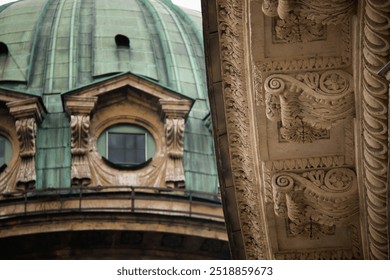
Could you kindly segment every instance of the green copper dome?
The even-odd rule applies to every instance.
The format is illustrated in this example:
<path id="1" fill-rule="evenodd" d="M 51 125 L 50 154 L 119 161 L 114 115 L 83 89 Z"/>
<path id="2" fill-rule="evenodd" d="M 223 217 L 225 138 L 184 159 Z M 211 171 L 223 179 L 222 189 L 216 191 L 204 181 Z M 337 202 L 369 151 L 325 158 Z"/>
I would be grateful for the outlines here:
<path id="1" fill-rule="evenodd" d="M 64 111 L 61 96 L 66 92 L 104 80 L 124 72 L 130 72 L 196 100 L 186 123 L 186 134 L 184 148 L 184 164 L 187 189 L 217 193 L 218 187 L 212 136 L 210 130 L 207 94 L 201 25 L 201 13 L 194 11 L 181 9 L 168 0 L 25 0 L 0 6 L 0 87 L 41 97 L 48 113 L 37 134 L 37 187 L 41 188 L 70 186 L 70 169 L 71 163 L 69 119 Z"/>
<path id="2" fill-rule="evenodd" d="M 163 85 L 193 98 L 204 98 L 205 84 L 200 18 L 200 13 L 187 14 L 168 1 L 147 0 L 101 0 L 97 1 L 85 0 L 25 0 L 3 6 L 0 10 L 0 42 L 6 44 L 9 55 L 7 60 L 0 65 L 0 85 L 7 85 L 7 82 L 12 82 L 12 87 L 39 95 L 59 93 L 91 83 L 103 77 L 117 73 L 130 71 L 135 74 L 150 78 Z M 127 38 L 127 44 L 120 39 Z"/>

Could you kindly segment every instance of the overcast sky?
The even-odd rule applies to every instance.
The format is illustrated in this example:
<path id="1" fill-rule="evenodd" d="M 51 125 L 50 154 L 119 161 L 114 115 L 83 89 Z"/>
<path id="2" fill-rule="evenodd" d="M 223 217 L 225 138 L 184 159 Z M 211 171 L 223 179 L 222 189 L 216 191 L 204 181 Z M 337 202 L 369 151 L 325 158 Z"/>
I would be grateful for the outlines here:
<path id="1" fill-rule="evenodd" d="M 200 11 L 201 9 L 201 5 L 200 1 L 202 0 L 173 0 L 171 1 L 180 6 L 181 6 Z M 0 5 L 3 4 L 11 2 L 13 2 L 16 0 L 0 0 Z"/>

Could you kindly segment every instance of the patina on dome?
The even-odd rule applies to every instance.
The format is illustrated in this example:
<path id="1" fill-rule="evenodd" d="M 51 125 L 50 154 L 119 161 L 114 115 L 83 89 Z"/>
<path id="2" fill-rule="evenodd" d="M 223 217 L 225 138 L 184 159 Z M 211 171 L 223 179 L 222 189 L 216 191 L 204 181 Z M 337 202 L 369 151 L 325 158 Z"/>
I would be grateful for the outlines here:
<path id="1" fill-rule="evenodd" d="M 42 97 L 43 101 L 48 113 L 37 134 L 37 188 L 69 186 L 71 161 L 69 121 L 64 111 L 61 96 L 69 91 L 96 83 L 122 73 L 130 72 L 194 99 L 195 103 L 187 120 L 184 150 L 184 164 L 187 189 L 217 193 L 217 176 L 213 148 L 213 142 L 208 121 L 209 109 L 206 91 L 205 71 L 201 25 L 201 16 L 199 12 L 178 8 L 169 0 L 71 0 L 24 0 L 0 6 L 0 42 L 6 46 L 8 52 L 0 55 L 0 87 L 28 94 Z"/>
<path id="2" fill-rule="evenodd" d="M 128 71 L 154 80 L 158 83 L 193 98 L 204 97 L 205 89 L 203 50 L 200 26 L 200 13 L 193 11 L 184 12 L 169 1 L 143 0 L 116 0 L 114 5 L 110 0 L 91 1 L 71 0 L 66 1 L 54 0 L 25 0 L 2 6 L 0 17 L 0 39 L 9 49 L 9 56 L 0 66 L 0 84 L 40 95 L 64 92 L 93 82 L 109 75 Z M 127 38 L 130 44 L 126 47 L 116 44 L 117 37 Z"/>

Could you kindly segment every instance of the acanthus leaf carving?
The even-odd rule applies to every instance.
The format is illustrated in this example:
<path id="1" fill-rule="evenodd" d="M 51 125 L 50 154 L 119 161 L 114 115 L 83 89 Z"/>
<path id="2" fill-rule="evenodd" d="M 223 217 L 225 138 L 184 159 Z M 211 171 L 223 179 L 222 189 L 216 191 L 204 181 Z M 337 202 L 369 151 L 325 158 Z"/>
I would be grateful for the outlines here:
<path id="1" fill-rule="evenodd" d="M 352 77 L 348 73 L 338 70 L 332 70 L 321 73 L 310 72 L 293 76 L 282 74 L 275 74 L 271 75 L 266 79 L 264 84 L 266 95 L 266 114 L 268 119 L 280 121 L 281 125 L 280 131 L 282 138 L 288 141 L 302 143 L 311 142 L 322 137 L 333 126 L 340 121 L 354 116 L 354 98 L 352 88 Z"/>
<path id="2" fill-rule="evenodd" d="M 304 17 L 299 16 L 291 12 L 287 17 L 283 19 L 277 18 L 274 19 L 274 23 L 275 41 L 283 43 L 295 43 L 308 42 L 326 39 L 326 26 L 308 19 Z"/>
<path id="3" fill-rule="evenodd" d="M 71 138 L 71 152 L 72 156 L 71 179 L 72 186 L 88 186 L 91 182 L 91 173 L 89 165 L 88 156 L 89 152 L 92 148 L 90 144 L 90 116 L 97 102 L 97 97 L 67 96 L 65 99 L 66 110 L 70 116 Z"/>
<path id="4" fill-rule="evenodd" d="M 21 164 L 17 175 L 16 184 L 17 188 L 22 190 L 31 189 L 35 187 L 36 177 L 35 167 L 36 139 L 36 133 L 37 129 L 36 122 L 34 118 L 24 118 L 22 119 L 18 119 L 15 123 L 17 136 L 19 141 Z"/>
<path id="5" fill-rule="evenodd" d="M 299 15 L 300 17 L 310 19 L 317 23 L 326 24 L 338 24 L 350 18 L 354 11 L 354 0 L 335 0 L 331 1 L 313 0 L 264 0 L 262 8 L 265 15 L 273 17 L 278 15 L 281 19 L 285 19 L 293 12 Z"/>
<path id="6" fill-rule="evenodd" d="M 165 121 L 165 129 L 167 148 L 168 157 L 167 164 L 166 181 L 167 187 L 172 188 L 178 187 L 181 188 L 185 186 L 185 181 L 183 163 L 184 136 L 184 132 L 185 124 L 184 119 L 173 119 L 167 118 Z"/>
<path id="7" fill-rule="evenodd" d="M 15 118 L 15 123 L 16 133 L 19 144 L 19 151 L 20 165 L 18 166 L 16 178 L 16 189 L 22 191 L 34 188 L 36 181 L 35 159 L 36 151 L 36 142 L 37 126 L 43 119 L 46 112 L 44 106 L 38 98 L 34 97 L 31 98 L 8 102 L 6 105 L 9 109 L 10 114 Z"/>
<path id="8" fill-rule="evenodd" d="M 275 173 L 272 177 L 272 184 L 275 214 L 281 217 L 288 218 L 288 225 L 290 234 L 295 235 L 302 234 L 310 238 L 317 238 L 320 233 L 325 234 L 333 234 L 335 226 L 344 224 L 350 222 L 354 216 L 358 213 L 358 200 L 356 178 L 354 171 L 348 168 L 333 168 L 329 170 L 320 169 L 297 173 L 293 172 L 285 172 Z"/>
<path id="9" fill-rule="evenodd" d="M 168 188 L 185 188 L 185 178 L 183 162 L 184 144 L 185 119 L 193 102 L 182 100 L 171 100 L 167 99 L 165 100 L 160 100 L 161 107 L 164 117 L 164 126 L 167 156 L 166 173 L 165 183 Z"/>
<path id="10" fill-rule="evenodd" d="M 236 191 L 235 192 L 238 207 L 242 230 L 242 241 L 244 245 L 244 254 L 247 259 L 261 259 L 270 258 L 268 243 L 266 239 L 266 232 L 264 224 L 265 217 L 259 208 L 258 193 L 258 188 L 256 188 L 256 178 L 254 172 L 254 166 L 253 147 L 249 136 L 251 132 L 247 91 L 244 77 L 246 72 L 244 68 L 245 62 L 244 52 L 245 40 L 242 31 L 244 30 L 245 18 L 244 10 L 245 2 L 240 0 L 217 0 L 217 5 L 220 47 L 221 53 L 224 96 L 224 100 L 226 111 L 226 117 L 227 131 L 230 142 L 229 153 L 231 158 L 232 174 Z"/>
<path id="11" fill-rule="evenodd" d="M 87 158 L 88 152 L 90 148 L 89 141 L 89 137 L 90 117 L 87 115 L 71 115 L 71 142 L 72 164 L 72 171 L 71 169 L 72 177 L 72 186 L 82 186 L 89 185 L 91 181 L 91 177 L 90 170 Z"/>

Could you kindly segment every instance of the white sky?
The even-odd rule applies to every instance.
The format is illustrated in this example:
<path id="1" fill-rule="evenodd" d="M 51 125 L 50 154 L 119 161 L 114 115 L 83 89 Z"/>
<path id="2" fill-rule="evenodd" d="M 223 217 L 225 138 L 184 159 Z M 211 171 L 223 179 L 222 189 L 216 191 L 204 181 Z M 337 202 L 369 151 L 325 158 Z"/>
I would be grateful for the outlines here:
<path id="1" fill-rule="evenodd" d="M 173 0 L 171 1 L 179 6 L 187 7 L 188 8 L 200 11 L 201 9 L 201 5 L 200 1 L 202 0 Z M 13 2 L 16 0 L 0 0 L 0 5 L 11 2 Z"/>

